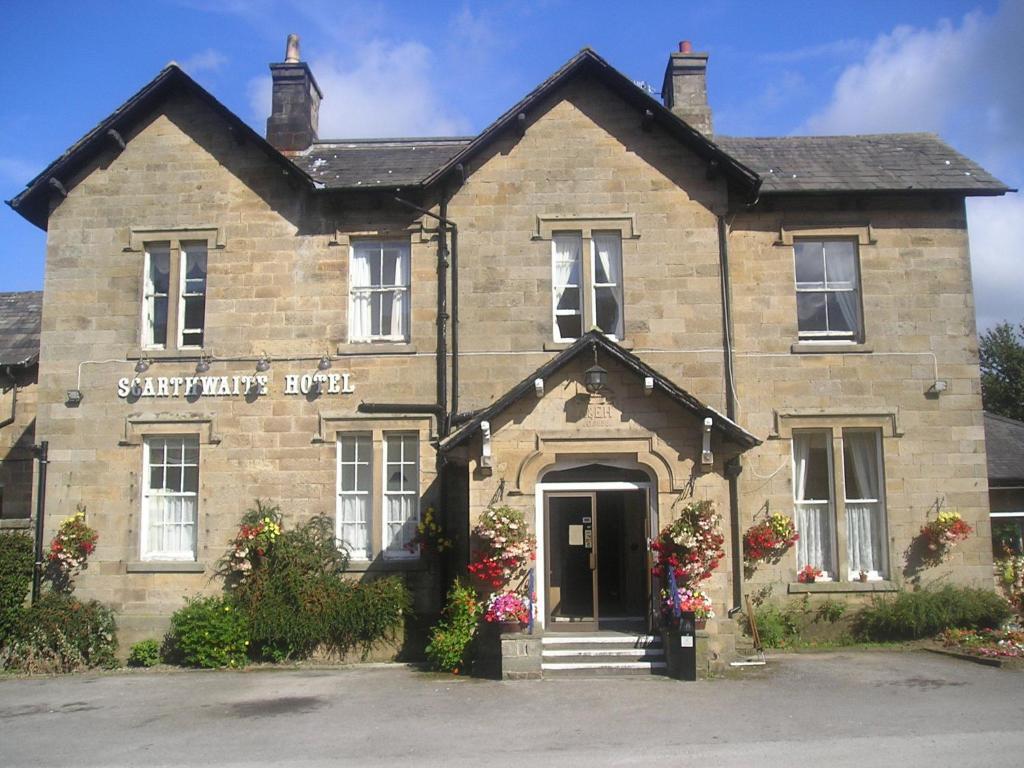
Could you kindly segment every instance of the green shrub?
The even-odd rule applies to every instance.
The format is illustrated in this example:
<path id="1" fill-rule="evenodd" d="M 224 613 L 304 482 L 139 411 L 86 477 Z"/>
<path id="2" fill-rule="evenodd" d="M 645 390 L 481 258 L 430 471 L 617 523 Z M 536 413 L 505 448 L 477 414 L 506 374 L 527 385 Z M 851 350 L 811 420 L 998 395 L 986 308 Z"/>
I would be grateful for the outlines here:
<path id="1" fill-rule="evenodd" d="M 246 664 L 249 641 L 249 624 L 246 615 L 230 601 L 220 597 L 207 597 L 191 599 L 186 606 L 174 613 L 171 619 L 171 632 L 174 646 L 180 655 L 182 662 L 188 665 L 207 668 L 230 667 L 242 667 Z"/>
<path id="2" fill-rule="evenodd" d="M 448 593 L 446 606 L 440 622 L 431 629 L 428 644 L 425 650 L 427 659 L 435 670 L 457 673 L 468 664 L 471 643 L 474 637 L 482 610 L 474 590 L 456 580 Z"/>
<path id="3" fill-rule="evenodd" d="M 816 619 L 822 621 L 826 621 L 831 624 L 837 623 L 844 615 L 847 609 L 847 605 L 842 602 L 830 599 L 826 599 L 818 608 L 816 614 Z"/>
<path id="4" fill-rule="evenodd" d="M 328 634 L 324 642 L 340 653 L 359 648 L 365 656 L 375 643 L 383 639 L 393 639 L 403 627 L 406 617 L 411 614 L 412 600 L 408 589 L 402 577 L 393 576 L 360 583 L 344 581 L 339 600 L 331 607 Z"/>
<path id="5" fill-rule="evenodd" d="M 1011 609 L 1006 600 L 992 590 L 960 587 L 948 585 L 940 588 L 928 588 L 913 592 L 902 592 L 893 597 L 877 597 L 857 614 L 854 621 L 854 631 L 861 639 L 877 641 L 916 639 L 929 637 L 951 628 L 970 629 L 997 628 L 1011 616 Z"/>
<path id="6" fill-rule="evenodd" d="M 25 600 L 31 587 L 34 564 L 34 552 L 33 539 L 28 533 L 20 532 L 0 532 L 0 647 L 15 629 L 24 610 Z"/>
<path id="7" fill-rule="evenodd" d="M 799 615 L 802 611 L 796 605 L 785 608 L 772 604 L 764 604 L 754 609 L 757 627 L 762 646 L 768 648 L 774 648 L 785 647 L 800 638 L 800 626 Z M 748 632 L 750 631 L 748 619 Z"/>
<path id="8" fill-rule="evenodd" d="M 27 672 L 69 672 L 91 667 L 111 668 L 117 666 L 117 652 L 116 625 L 112 611 L 96 601 L 81 602 L 77 598 L 61 593 L 47 592 L 35 604 L 24 612 L 2 658 L 2 666 Z"/>
<path id="9" fill-rule="evenodd" d="M 147 668 L 155 666 L 160 663 L 161 658 L 160 648 L 160 644 L 157 640 L 147 639 L 138 642 L 131 646 L 128 658 L 128 665 L 134 667 L 143 667 Z"/>

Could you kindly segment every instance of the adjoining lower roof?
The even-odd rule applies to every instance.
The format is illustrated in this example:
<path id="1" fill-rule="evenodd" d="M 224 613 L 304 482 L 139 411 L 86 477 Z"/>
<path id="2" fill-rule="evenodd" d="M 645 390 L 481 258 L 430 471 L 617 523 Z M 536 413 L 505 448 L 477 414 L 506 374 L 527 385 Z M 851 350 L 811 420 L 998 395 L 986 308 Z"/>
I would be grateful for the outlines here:
<path id="1" fill-rule="evenodd" d="M 36 364 L 39 354 L 41 322 L 42 292 L 38 291 L 0 293 L 0 366 L 24 367 Z"/>
<path id="2" fill-rule="evenodd" d="M 541 366 L 489 406 L 475 413 L 472 418 L 439 443 L 441 451 L 448 451 L 468 440 L 480 427 L 481 422 L 491 420 L 524 396 L 533 395 L 535 378 L 547 379 L 581 354 L 586 353 L 596 347 L 641 377 L 653 377 L 655 388 L 677 404 L 701 418 L 712 417 L 713 427 L 734 443 L 745 449 L 759 445 L 762 441 L 725 416 L 705 404 L 598 331 L 590 331 L 571 345 Z"/>
<path id="3" fill-rule="evenodd" d="M 359 188 L 415 186 L 472 142 L 472 137 L 440 137 L 430 138 L 353 140 L 320 140 L 303 152 L 291 155 L 291 160 L 324 188 Z"/>
<path id="4" fill-rule="evenodd" d="M 988 469 L 988 478 L 991 487 L 1024 484 L 1024 422 L 986 412 L 984 416 L 984 423 Z"/>
<path id="5" fill-rule="evenodd" d="M 749 138 L 719 136 L 714 140 L 723 149 L 757 172 L 762 179 L 760 195 L 853 192 L 946 191 L 969 195 L 1000 195 L 1013 190 L 979 166 L 944 143 L 937 135 L 929 133 Z"/>

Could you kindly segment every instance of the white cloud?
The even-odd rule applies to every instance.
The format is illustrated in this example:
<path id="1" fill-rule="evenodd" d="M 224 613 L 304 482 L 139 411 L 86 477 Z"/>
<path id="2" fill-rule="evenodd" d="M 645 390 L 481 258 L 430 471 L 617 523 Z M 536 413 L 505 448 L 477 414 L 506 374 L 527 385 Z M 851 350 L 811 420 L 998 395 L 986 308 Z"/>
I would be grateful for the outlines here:
<path id="1" fill-rule="evenodd" d="M 229 60 L 225 55 L 214 49 L 211 48 L 191 56 L 182 62 L 182 68 L 191 75 L 196 75 L 203 72 L 215 72 L 222 68 Z"/>
<path id="2" fill-rule="evenodd" d="M 468 130 L 466 121 L 454 110 L 445 105 L 435 85 L 437 78 L 430 49 L 417 42 L 390 43 L 378 40 L 359 46 L 352 64 L 342 62 L 333 57 L 313 59 L 310 66 L 324 95 L 320 110 L 319 135 L 323 138 L 397 137 L 459 134 Z M 270 111 L 270 78 L 262 77 L 249 82 L 250 103 L 257 118 L 265 120 Z"/>
<path id="3" fill-rule="evenodd" d="M 837 81 L 829 104 L 803 124 L 800 133 L 838 134 L 907 131 L 934 131 L 1012 187 L 1024 181 L 1024 93 L 1019 80 L 1024 67 L 1024 1 L 1007 0 L 993 14 L 969 13 L 956 23 L 944 19 L 932 28 L 899 27 L 877 38 L 862 60 L 846 68 Z M 1015 194 L 1003 199 L 972 200 L 968 209 L 977 314 L 981 330 L 1000 320 L 1021 321 L 1024 309 L 1019 299 L 1024 233 L 1024 200 Z"/>

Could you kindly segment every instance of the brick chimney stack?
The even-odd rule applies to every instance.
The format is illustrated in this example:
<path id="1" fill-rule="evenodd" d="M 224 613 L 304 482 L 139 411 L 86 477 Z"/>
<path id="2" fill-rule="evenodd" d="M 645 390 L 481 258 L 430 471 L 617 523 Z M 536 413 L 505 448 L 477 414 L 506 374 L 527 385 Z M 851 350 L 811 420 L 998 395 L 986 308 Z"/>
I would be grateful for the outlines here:
<path id="1" fill-rule="evenodd" d="M 289 34 L 287 41 L 285 62 L 270 64 L 272 76 L 272 110 L 267 122 L 266 138 L 272 145 L 283 152 L 297 152 L 305 150 L 318 138 L 318 114 L 322 94 L 307 64 L 300 60 L 298 34 Z"/>
<path id="2" fill-rule="evenodd" d="M 665 106 L 694 128 L 710 138 L 712 134 L 712 118 L 707 96 L 707 85 L 706 81 L 708 54 L 704 52 L 693 52 L 690 41 L 681 41 L 678 52 L 671 53 L 665 72 L 662 93 Z"/>

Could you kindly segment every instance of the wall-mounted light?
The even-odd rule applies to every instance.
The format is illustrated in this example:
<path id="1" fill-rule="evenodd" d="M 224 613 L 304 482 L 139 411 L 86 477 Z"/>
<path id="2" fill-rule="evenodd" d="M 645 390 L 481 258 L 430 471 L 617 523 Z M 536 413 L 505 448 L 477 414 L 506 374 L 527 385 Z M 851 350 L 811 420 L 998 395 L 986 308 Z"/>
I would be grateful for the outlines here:
<path id="1" fill-rule="evenodd" d="M 151 361 L 146 357 L 142 357 L 135 363 L 134 369 L 136 373 L 144 373 L 149 369 L 151 365 Z"/>
<path id="2" fill-rule="evenodd" d="M 320 359 L 317 366 L 319 371 L 325 371 L 330 369 L 332 365 L 331 358 L 325 354 Z"/>
<path id="3" fill-rule="evenodd" d="M 70 389 L 66 391 L 66 405 L 70 407 L 77 407 L 83 401 L 83 395 L 80 389 Z"/>
<path id="4" fill-rule="evenodd" d="M 927 389 L 927 394 L 937 396 L 947 391 L 948 387 L 948 382 L 944 380 L 938 379 L 933 382 L 933 384 Z"/>
<path id="5" fill-rule="evenodd" d="M 654 378 L 651 376 L 644 377 L 643 390 L 645 396 L 652 394 L 654 386 Z"/>
<path id="6" fill-rule="evenodd" d="M 271 365 L 271 361 L 268 355 L 264 354 L 257 360 L 256 367 L 256 371 L 259 373 L 265 373 L 270 369 Z"/>
<path id="7" fill-rule="evenodd" d="M 598 364 L 597 353 L 597 346 L 593 345 L 594 365 L 587 369 L 584 373 L 584 385 L 587 391 L 591 394 L 598 394 L 606 388 L 608 381 L 608 374 L 606 370 Z"/>
<path id="8" fill-rule="evenodd" d="M 713 422 L 712 417 L 705 417 L 703 424 L 703 436 L 701 461 L 702 465 L 711 465 L 714 461 L 714 457 L 711 448 L 711 430 Z"/>
<path id="9" fill-rule="evenodd" d="M 537 398 L 542 398 L 544 394 L 544 380 L 540 377 L 534 379 L 534 388 L 535 394 Z"/>
<path id="10" fill-rule="evenodd" d="M 210 369 L 210 364 L 209 360 L 205 355 L 201 355 L 196 365 L 195 369 L 196 373 L 207 373 Z"/>
<path id="11" fill-rule="evenodd" d="M 481 442 L 482 444 L 480 462 L 480 468 L 487 472 L 491 471 L 493 459 L 492 457 L 491 430 L 489 421 L 482 421 L 480 425 L 481 431 Z"/>

